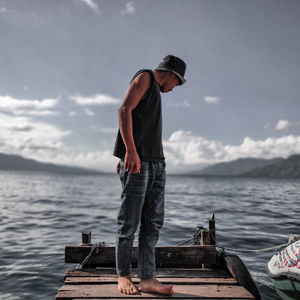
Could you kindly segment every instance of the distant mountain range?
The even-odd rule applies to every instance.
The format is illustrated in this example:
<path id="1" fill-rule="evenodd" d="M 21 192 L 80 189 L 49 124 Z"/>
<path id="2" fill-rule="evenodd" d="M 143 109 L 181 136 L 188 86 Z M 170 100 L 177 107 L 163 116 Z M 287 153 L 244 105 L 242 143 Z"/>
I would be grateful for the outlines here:
<path id="1" fill-rule="evenodd" d="M 286 159 L 278 158 L 267 160 L 268 159 L 248 158 L 239 159 L 229 162 L 216 164 L 212 166 L 207 167 L 201 170 L 192 173 L 193 175 L 214 176 L 232 176 L 255 177 L 285 178 L 300 178 L 300 155 L 292 155 Z"/>
<path id="2" fill-rule="evenodd" d="M 72 167 L 63 165 L 59 165 L 48 163 L 44 163 L 36 161 L 37 160 L 27 159 L 17 155 L 12 155 L 4 154 L 0 153 L 0 170 L 28 171 L 50 172 L 54 173 L 65 174 L 75 174 L 80 175 L 87 174 L 91 175 L 104 174 L 104 172 L 100 172 L 93 170 L 77 167 Z"/>
<path id="3" fill-rule="evenodd" d="M 260 168 L 272 164 L 276 164 L 283 160 L 282 158 L 277 158 L 269 160 L 265 159 L 251 158 L 243 158 L 232 161 L 221 163 L 216 164 L 205 168 L 201 170 L 193 173 L 199 175 L 205 175 L 228 176 L 240 176 L 240 175 L 251 171 L 255 169 Z"/>
<path id="4" fill-rule="evenodd" d="M 254 169 L 254 170 L 244 173 L 243 176 L 254 177 L 261 177 L 282 178 L 299 178 L 300 180 L 300 155 L 293 155 L 285 159 L 284 159 L 278 162 L 278 163 L 267 165 L 263 167 Z"/>
<path id="5" fill-rule="evenodd" d="M 260 178 L 264 177 L 269 178 L 300 178 L 300 154 L 290 156 L 286 159 L 280 158 L 271 159 L 247 158 L 238 159 L 230 162 L 221 163 L 213 165 L 192 173 L 186 174 L 187 175 L 216 176 L 232 176 L 253 177 Z M 40 162 L 31 159 L 27 159 L 17 155 L 0 154 L 0 170 L 29 171 L 49 172 L 63 174 L 86 174 L 93 175 L 106 174 L 103 172 L 77 167 L 73 167 Z"/>

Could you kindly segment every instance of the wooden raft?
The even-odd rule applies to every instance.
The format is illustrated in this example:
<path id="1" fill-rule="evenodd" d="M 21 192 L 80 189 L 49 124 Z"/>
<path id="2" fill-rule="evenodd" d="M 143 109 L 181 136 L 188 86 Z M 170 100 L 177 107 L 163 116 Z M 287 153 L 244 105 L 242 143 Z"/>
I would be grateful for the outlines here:
<path id="1" fill-rule="evenodd" d="M 173 296 L 165 296 L 153 293 L 140 293 L 136 295 L 128 295 L 120 293 L 117 288 L 117 277 L 115 269 L 115 247 L 103 247 L 99 254 L 94 254 L 90 261 L 87 268 L 79 269 L 67 270 L 65 274 L 64 284 L 60 289 L 55 300 L 80 299 L 87 299 L 91 300 L 102 299 L 149 299 L 151 298 L 162 299 L 172 298 L 177 299 L 243 299 L 254 300 L 252 294 L 243 287 L 238 285 L 237 281 L 218 257 L 215 246 L 215 237 L 210 243 L 210 235 L 214 234 L 214 219 L 210 219 L 210 230 L 201 230 L 200 245 L 186 246 L 160 246 L 156 248 L 157 277 L 161 282 L 173 285 L 174 292 Z M 67 246 L 65 250 L 65 261 L 69 263 L 81 263 L 89 253 L 91 248 L 91 236 L 90 232 L 84 232 L 82 236 L 82 246 Z M 132 280 L 137 288 L 139 281 L 137 274 L 137 270 L 133 267 L 132 272 Z M 134 246 L 133 253 L 132 266 L 136 268 L 137 260 L 138 248 Z"/>

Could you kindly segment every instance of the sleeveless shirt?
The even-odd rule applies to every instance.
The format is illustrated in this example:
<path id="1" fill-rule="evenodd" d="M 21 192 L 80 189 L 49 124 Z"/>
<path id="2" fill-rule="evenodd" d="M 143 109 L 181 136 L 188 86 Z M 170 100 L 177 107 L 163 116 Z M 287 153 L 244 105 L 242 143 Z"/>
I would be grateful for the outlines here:
<path id="1" fill-rule="evenodd" d="M 155 78 L 153 71 L 149 69 L 142 69 L 135 74 L 131 82 L 140 74 L 143 72 L 149 72 L 151 76 L 151 81 L 150 86 L 138 104 L 132 112 L 132 120 L 133 136 L 137 152 L 142 162 L 143 161 L 163 161 L 165 160 L 162 143 L 162 115 L 161 100 L 160 87 Z M 124 159 L 126 153 L 126 149 L 119 128 L 115 143 L 113 155 L 121 159 Z"/>

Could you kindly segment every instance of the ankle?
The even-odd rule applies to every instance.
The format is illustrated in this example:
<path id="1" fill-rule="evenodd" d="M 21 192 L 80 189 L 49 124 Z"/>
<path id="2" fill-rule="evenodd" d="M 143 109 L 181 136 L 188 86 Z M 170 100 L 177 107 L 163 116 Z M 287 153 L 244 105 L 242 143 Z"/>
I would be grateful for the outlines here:
<path id="1" fill-rule="evenodd" d="M 118 278 L 122 279 L 122 278 L 126 279 L 124 278 L 131 280 L 131 279 L 130 275 L 118 275 Z"/>

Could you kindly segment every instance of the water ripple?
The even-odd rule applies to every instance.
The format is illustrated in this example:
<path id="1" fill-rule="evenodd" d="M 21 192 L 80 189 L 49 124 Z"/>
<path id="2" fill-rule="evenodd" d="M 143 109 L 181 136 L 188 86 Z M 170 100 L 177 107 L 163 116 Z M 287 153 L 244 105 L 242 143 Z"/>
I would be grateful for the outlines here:
<path id="1" fill-rule="evenodd" d="M 81 230 L 92 230 L 92 241 L 104 241 L 110 245 L 115 244 L 116 219 L 120 201 L 121 188 L 118 176 L 114 175 L 96 176 L 69 176 L 20 172 L 0 172 L 0 242 L 1 252 L 0 263 L 1 299 L 13 300 L 26 299 L 40 299 L 40 294 L 46 299 L 53 299 L 63 282 L 63 275 L 66 269 L 72 267 L 64 263 L 64 245 L 81 244 Z M 287 242 L 288 235 L 299 233 L 299 217 L 300 209 L 298 202 L 300 191 L 300 182 L 296 180 L 273 180 L 210 178 L 200 177 L 168 176 L 166 188 L 165 221 L 158 244 L 169 244 L 174 245 L 191 237 L 197 225 L 207 227 L 211 213 L 216 213 L 217 239 L 218 243 L 226 247 L 244 249 L 253 249 L 269 247 Z M 261 253 L 259 254 L 240 255 L 252 274 L 262 295 L 264 300 L 279 299 L 265 270 L 265 265 L 273 253 Z"/>

